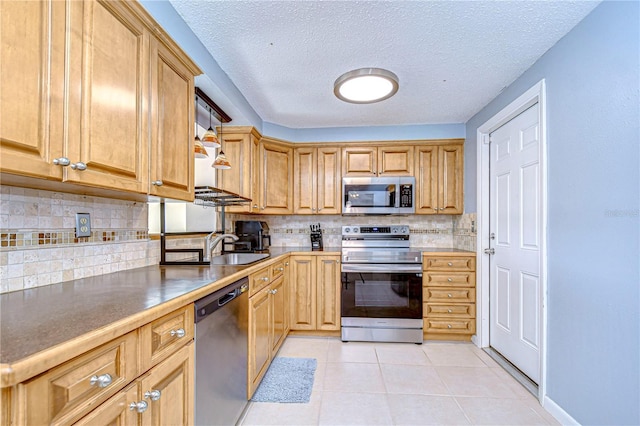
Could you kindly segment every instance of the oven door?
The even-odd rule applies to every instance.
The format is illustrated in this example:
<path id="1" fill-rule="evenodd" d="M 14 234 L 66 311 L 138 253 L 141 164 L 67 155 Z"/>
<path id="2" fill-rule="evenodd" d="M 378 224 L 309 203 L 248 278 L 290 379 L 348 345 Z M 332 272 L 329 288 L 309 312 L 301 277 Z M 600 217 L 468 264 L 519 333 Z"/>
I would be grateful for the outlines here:
<path id="1" fill-rule="evenodd" d="M 422 320 L 422 276 L 420 265 L 391 265 L 377 264 L 373 265 L 361 264 L 343 264 L 341 276 L 341 316 L 355 318 L 386 318 L 417 319 Z"/>

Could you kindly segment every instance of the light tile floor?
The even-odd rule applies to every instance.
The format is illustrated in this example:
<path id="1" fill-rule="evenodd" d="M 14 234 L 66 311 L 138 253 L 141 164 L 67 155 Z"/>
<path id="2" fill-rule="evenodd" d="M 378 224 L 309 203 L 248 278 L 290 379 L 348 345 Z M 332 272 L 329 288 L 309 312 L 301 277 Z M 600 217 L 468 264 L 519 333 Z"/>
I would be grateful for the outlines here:
<path id="1" fill-rule="evenodd" d="M 318 363 L 310 402 L 306 404 L 250 403 L 241 424 L 245 426 L 254 425 L 443 425 L 447 424 L 466 425 L 555 425 L 559 423 L 541 407 L 535 398 L 480 349 L 469 343 L 451 343 L 429 342 L 419 345 L 410 344 L 341 342 L 338 338 L 291 337 L 287 338 L 277 356 L 317 358 Z"/>

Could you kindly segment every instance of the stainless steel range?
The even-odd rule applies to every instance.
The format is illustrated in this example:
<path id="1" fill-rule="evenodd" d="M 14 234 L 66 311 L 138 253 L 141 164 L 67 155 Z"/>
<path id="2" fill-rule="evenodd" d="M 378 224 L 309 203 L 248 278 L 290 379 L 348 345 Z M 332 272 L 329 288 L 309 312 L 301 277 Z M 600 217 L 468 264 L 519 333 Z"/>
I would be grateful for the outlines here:
<path id="1" fill-rule="evenodd" d="M 344 341 L 403 342 L 422 343 L 423 336 L 422 301 L 422 276 L 421 253 L 410 250 L 409 227 L 405 225 L 379 226 L 361 225 L 342 226 L 341 305 L 341 336 Z"/>

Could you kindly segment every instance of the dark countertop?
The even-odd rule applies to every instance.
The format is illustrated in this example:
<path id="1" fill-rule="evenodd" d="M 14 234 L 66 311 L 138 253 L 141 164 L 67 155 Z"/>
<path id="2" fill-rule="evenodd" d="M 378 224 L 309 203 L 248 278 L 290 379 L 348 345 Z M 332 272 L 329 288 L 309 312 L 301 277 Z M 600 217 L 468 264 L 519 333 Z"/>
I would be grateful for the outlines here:
<path id="1" fill-rule="evenodd" d="M 105 327 L 186 295 L 192 296 L 183 306 L 217 289 L 216 282 L 236 274 L 239 279 L 245 270 L 250 273 L 258 269 L 260 264 L 287 253 L 320 255 L 327 254 L 340 254 L 340 247 L 328 247 L 321 251 L 313 251 L 309 248 L 293 247 L 271 247 L 271 256 L 263 261 L 251 265 L 235 266 L 152 266 L 123 271 L 0 295 L 0 363 L 10 365 L 40 352 L 74 339 L 93 331 Z M 451 249 L 413 247 L 424 252 L 451 252 L 470 253 L 466 251 Z"/>

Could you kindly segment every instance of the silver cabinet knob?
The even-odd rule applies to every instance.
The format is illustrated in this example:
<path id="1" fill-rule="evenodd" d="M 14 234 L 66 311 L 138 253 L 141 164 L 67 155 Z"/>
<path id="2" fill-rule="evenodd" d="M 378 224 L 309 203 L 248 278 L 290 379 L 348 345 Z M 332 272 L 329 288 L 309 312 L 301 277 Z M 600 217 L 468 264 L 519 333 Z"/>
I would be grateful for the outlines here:
<path id="1" fill-rule="evenodd" d="M 452 278 L 448 278 L 447 280 L 448 282 L 452 282 Z"/>
<path id="2" fill-rule="evenodd" d="M 152 181 L 152 185 L 157 186 L 161 186 L 163 185 L 163 181 L 161 180 L 154 180 L 156 181 Z"/>
<path id="3" fill-rule="evenodd" d="M 447 313 L 452 313 L 452 310 L 450 309 L 446 310 L 449 312 Z"/>
<path id="4" fill-rule="evenodd" d="M 147 402 L 143 401 L 138 401 L 140 402 L 131 402 L 129 406 L 130 411 L 134 411 L 134 410 L 138 413 L 142 413 L 146 411 L 148 407 L 148 406 Z"/>
<path id="5" fill-rule="evenodd" d="M 68 158 L 64 157 L 60 157 L 58 158 L 52 160 L 54 161 L 52 161 L 54 165 L 64 166 L 68 166 L 70 165 L 70 161 Z"/>
<path id="6" fill-rule="evenodd" d="M 267 282 L 265 281 L 269 281 L 269 278 L 267 277 L 262 277 L 261 280 Z"/>
<path id="7" fill-rule="evenodd" d="M 318 211 L 319 213 L 322 209 L 323 208 L 318 208 L 317 212 Z"/>
<path id="8" fill-rule="evenodd" d="M 452 262 L 448 262 L 448 264 L 446 264 L 450 267 L 453 266 Z"/>
<path id="9" fill-rule="evenodd" d="M 176 336 L 174 337 L 180 338 L 184 337 L 186 334 L 185 330 L 182 328 L 175 330 L 171 330 L 170 333 L 171 336 Z"/>
<path id="10" fill-rule="evenodd" d="M 153 390 L 149 391 L 146 391 L 144 394 L 144 398 L 147 399 L 151 399 L 152 401 L 156 401 L 160 399 L 161 395 L 161 391 L 159 390 Z"/>
<path id="11" fill-rule="evenodd" d="M 73 170 L 82 171 L 86 170 L 87 169 L 87 165 L 85 163 L 81 162 L 77 162 L 70 165 L 70 166 Z"/>
<path id="12" fill-rule="evenodd" d="M 438 210 L 437 206 L 436 208 L 433 208 L 433 210 L 437 212 Z"/>
<path id="13" fill-rule="evenodd" d="M 285 262 L 285 266 L 289 266 L 289 262 Z"/>
<path id="14" fill-rule="evenodd" d="M 253 207 L 253 209 L 258 209 L 258 205 L 256 204 L 254 204 Z"/>
<path id="15" fill-rule="evenodd" d="M 282 272 L 283 270 L 284 272 L 284 267 L 280 267 L 275 270 Z"/>
<path id="16" fill-rule="evenodd" d="M 279 291 L 277 289 L 273 289 L 271 293 L 271 294 L 275 294 L 274 295 Z"/>
<path id="17" fill-rule="evenodd" d="M 448 295 L 449 298 L 452 298 L 452 294 L 450 292 Z"/>
<path id="18" fill-rule="evenodd" d="M 100 388 L 104 388 L 108 386 L 112 383 L 112 376 L 109 374 L 102 374 L 104 375 L 96 376 L 98 375 L 93 375 L 90 379 L 90 385 L 92 386 L 96 386 Z"/>
<path id="19" fill-rule="evenodd" d="M 448 329 L 451 329 L 452 327 L 449 323 L 447 326 Z"/>

